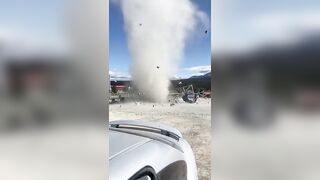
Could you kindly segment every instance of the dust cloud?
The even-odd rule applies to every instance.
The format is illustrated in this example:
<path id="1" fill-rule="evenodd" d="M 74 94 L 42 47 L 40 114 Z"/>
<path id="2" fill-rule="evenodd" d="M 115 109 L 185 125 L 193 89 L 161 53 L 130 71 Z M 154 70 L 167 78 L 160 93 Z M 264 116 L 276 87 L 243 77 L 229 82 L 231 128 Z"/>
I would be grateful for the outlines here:
<path id="1" fill-rule="evenodd" d="M 183 51 L 187 40 L 199 25 L 203 27 L 207 25 L 209 20 L 206 14 L 201 11 L 189 0 L 159 0 L 155 1 L 137 0 L 121 0 L 116 2 L 120 5 L 123 15 L 128 41 L 128 46 L 132 61 L 130 72 L 134 83 L 139 90 L 148 100 L 158 102 L 166 101 L 169 92 L 168 88 L 170 83 L 169 79 L 173 76 L 176 71 L 183 56 Z"/>

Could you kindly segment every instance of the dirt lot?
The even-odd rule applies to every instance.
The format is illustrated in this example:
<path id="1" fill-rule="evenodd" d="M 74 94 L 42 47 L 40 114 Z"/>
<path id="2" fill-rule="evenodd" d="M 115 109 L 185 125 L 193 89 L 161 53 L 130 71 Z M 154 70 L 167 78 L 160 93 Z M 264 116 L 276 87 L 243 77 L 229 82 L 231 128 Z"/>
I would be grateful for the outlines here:
<path id="1" fill-rule="evenodd" d="M 198 170 L 198 175 L 200 180 L 209 180 L 211 172 L 211 109 L 211 99 L 199 99 L 197 103 L 193 104 L 183 103 L 185 102 L 178 103 L 172 106 L 168 103 L 159 104 L 153 103 L 135 103 L 113 104 L 109 104 L 109 120 L 143 120 L 165 124 L 177 128 L 189 142 L 195 154 Z"/>

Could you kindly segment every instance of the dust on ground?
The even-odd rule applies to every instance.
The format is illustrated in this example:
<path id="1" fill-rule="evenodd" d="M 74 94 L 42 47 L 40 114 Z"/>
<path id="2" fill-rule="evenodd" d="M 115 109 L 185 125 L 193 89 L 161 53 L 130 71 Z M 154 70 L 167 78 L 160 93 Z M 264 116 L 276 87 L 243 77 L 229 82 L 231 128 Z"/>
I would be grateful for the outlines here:
<path id="1" fill-rule="evenodd" d="M 211 99 L 207 99 L 199 98 L 197 103 L 191 104 L 183 102 L 174 104 L 168 103 L 158 103 L 134 102 L 118 104 L 109 104 L 109 121 L 118 120 L 140 120 L 160 123 L 174 127 L 178 129 L 191 146 L 195 155 L 198 171 L 198 176 L 200 180 L 209 180 L 211 173 Z"/>

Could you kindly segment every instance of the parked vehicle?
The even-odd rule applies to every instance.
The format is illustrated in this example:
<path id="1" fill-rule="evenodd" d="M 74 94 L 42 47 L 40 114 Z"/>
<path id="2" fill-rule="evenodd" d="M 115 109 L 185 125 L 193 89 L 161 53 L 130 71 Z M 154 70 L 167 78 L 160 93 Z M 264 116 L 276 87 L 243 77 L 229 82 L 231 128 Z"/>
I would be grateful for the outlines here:
<path id="1" fill-rule="evenodd" d="M 111 121 L 109 127 L 109 179 L 112 180 L 191 180 L 197 180 L 197 170 L 193 151 L 188 143 L 177 129 L 163 125 L 140 121 Z"/>

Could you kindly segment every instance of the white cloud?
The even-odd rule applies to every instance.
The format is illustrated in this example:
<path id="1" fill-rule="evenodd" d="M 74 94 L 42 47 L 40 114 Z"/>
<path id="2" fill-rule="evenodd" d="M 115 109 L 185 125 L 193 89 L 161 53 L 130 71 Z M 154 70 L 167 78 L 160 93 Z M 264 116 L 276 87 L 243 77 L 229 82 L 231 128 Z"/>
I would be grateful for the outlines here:
<path id="1" fill-rule="evenodd" d="M 299 3 L 295 2 L 286 4 L 284 8 L 279 8 L 284 4 L 279 1 L 279 6 L 275 5 L 262 7 L 259 1 L 252 3 L 250 1 L 250 6 L 259 8 L 259 10 L 247 11 L 245 7 L 248 6 L 248 2 L 244 2 L 236 0 L 225 0 L 227 1 L 222 1 L 211 3 L 212 9 L 212 16 L 215 17 L 211 24 L 212 28 L 212 52 L 216 53 L 243 52 L 248 52 L 267 44 L 286 45 L 296 41 L 311 33 L 320 32 L 320 16 L 319 5 L 310 6 L 308 3 Z"/>
<path id="2" fill-rule="evenodd" d="M 0 42 L 2 46 L 2 53 L 8 56 L 20 56 L 24 57 L 28 56 L 45 55 L 56 55 L 63 54 L 67 53 L 70 47 L 67 40 L 64 37 L 57 34 L 53 34 L 47 35 L 46 33 L 34 32 L 29 32 L 22 30 L 17 27 L 5 26 L 2 25 L 0 28 Z"/>
<path id="3" fill-rule="evenodd" d="M 196 66 L 184 68 L 181 68 L 176 74 L 171 77 L 171 79 L 185 79 L 189 78 L 193 76 L 200 76 L 208 73 L 211 72 L 211 65 L 206 65 L 202 66 Z M 124 72 L 116 70 L 111 70 L 109 71 L 110 79 L 113 80 L 131 80 L 131 75 L 126 72 Z"/>
<path id="4" fill-rule="evenodd" d="M 180 69 L 177 74 L 173 76 L 173 79 L 181 79 L 190 78 L 192 76 L 199 76 L 204 75 L 210 72 L 211 72 L 211 65 L 205 65 L 203 66 L 196 66 L 184 68 Z"/>
<path id="5" fill-rule="evenodd" d="M 115 70 L 113 71 L 109 71 L 110 79 L 113 80 L 130 80 L 131 78 L 131 77 L 128 73 L 122 72 Z"/>
<path id="6" fill-rule="evenodd" d="M 0 30 L 0 39 L 2 42 L 6 42 L 11 41 L 16 38 L 17 35 L 15 31 L 12 30 L 7 28 L 1 27 Z"/>
<path id="7" fill-rule="evenodd" d="M 199 73 L 207 73 L 211 71 L 211 65 L 207 65 L 203 66 L 196 66 L 187 68 L 183 68 L 187 71 Z"/>
<path id="8" fill-rule="evenodd" d="M 277 43 L 289 43 L 298 39 L 302 36 L 309 33 L 316 32 L 320 32 L 320 15 L 319 11 L 301 11 L 289 12 L 282 11 L 280 12 L 274 12 L 258 16 L 251 21 L 251 25 L 256 32 L 264 32 L 261 35 L 261 40 L 266 41 L 271 41 Z"/>
<path id="9" fill-rule="evenodd" d="M 313 12 L 311 11 L 307 11 L 305 12 L 302 11 L 298 12 L 275 12 L 256 17 L 253 22 L 256 26 L 260 28 L 264 28 L 273 29 L 278 31 L 282 29 L 285 30 L 289 30 L 293 28 L 296 29 L 300 28 L 320 30 L 320 13 L 317 11 Z"/>

